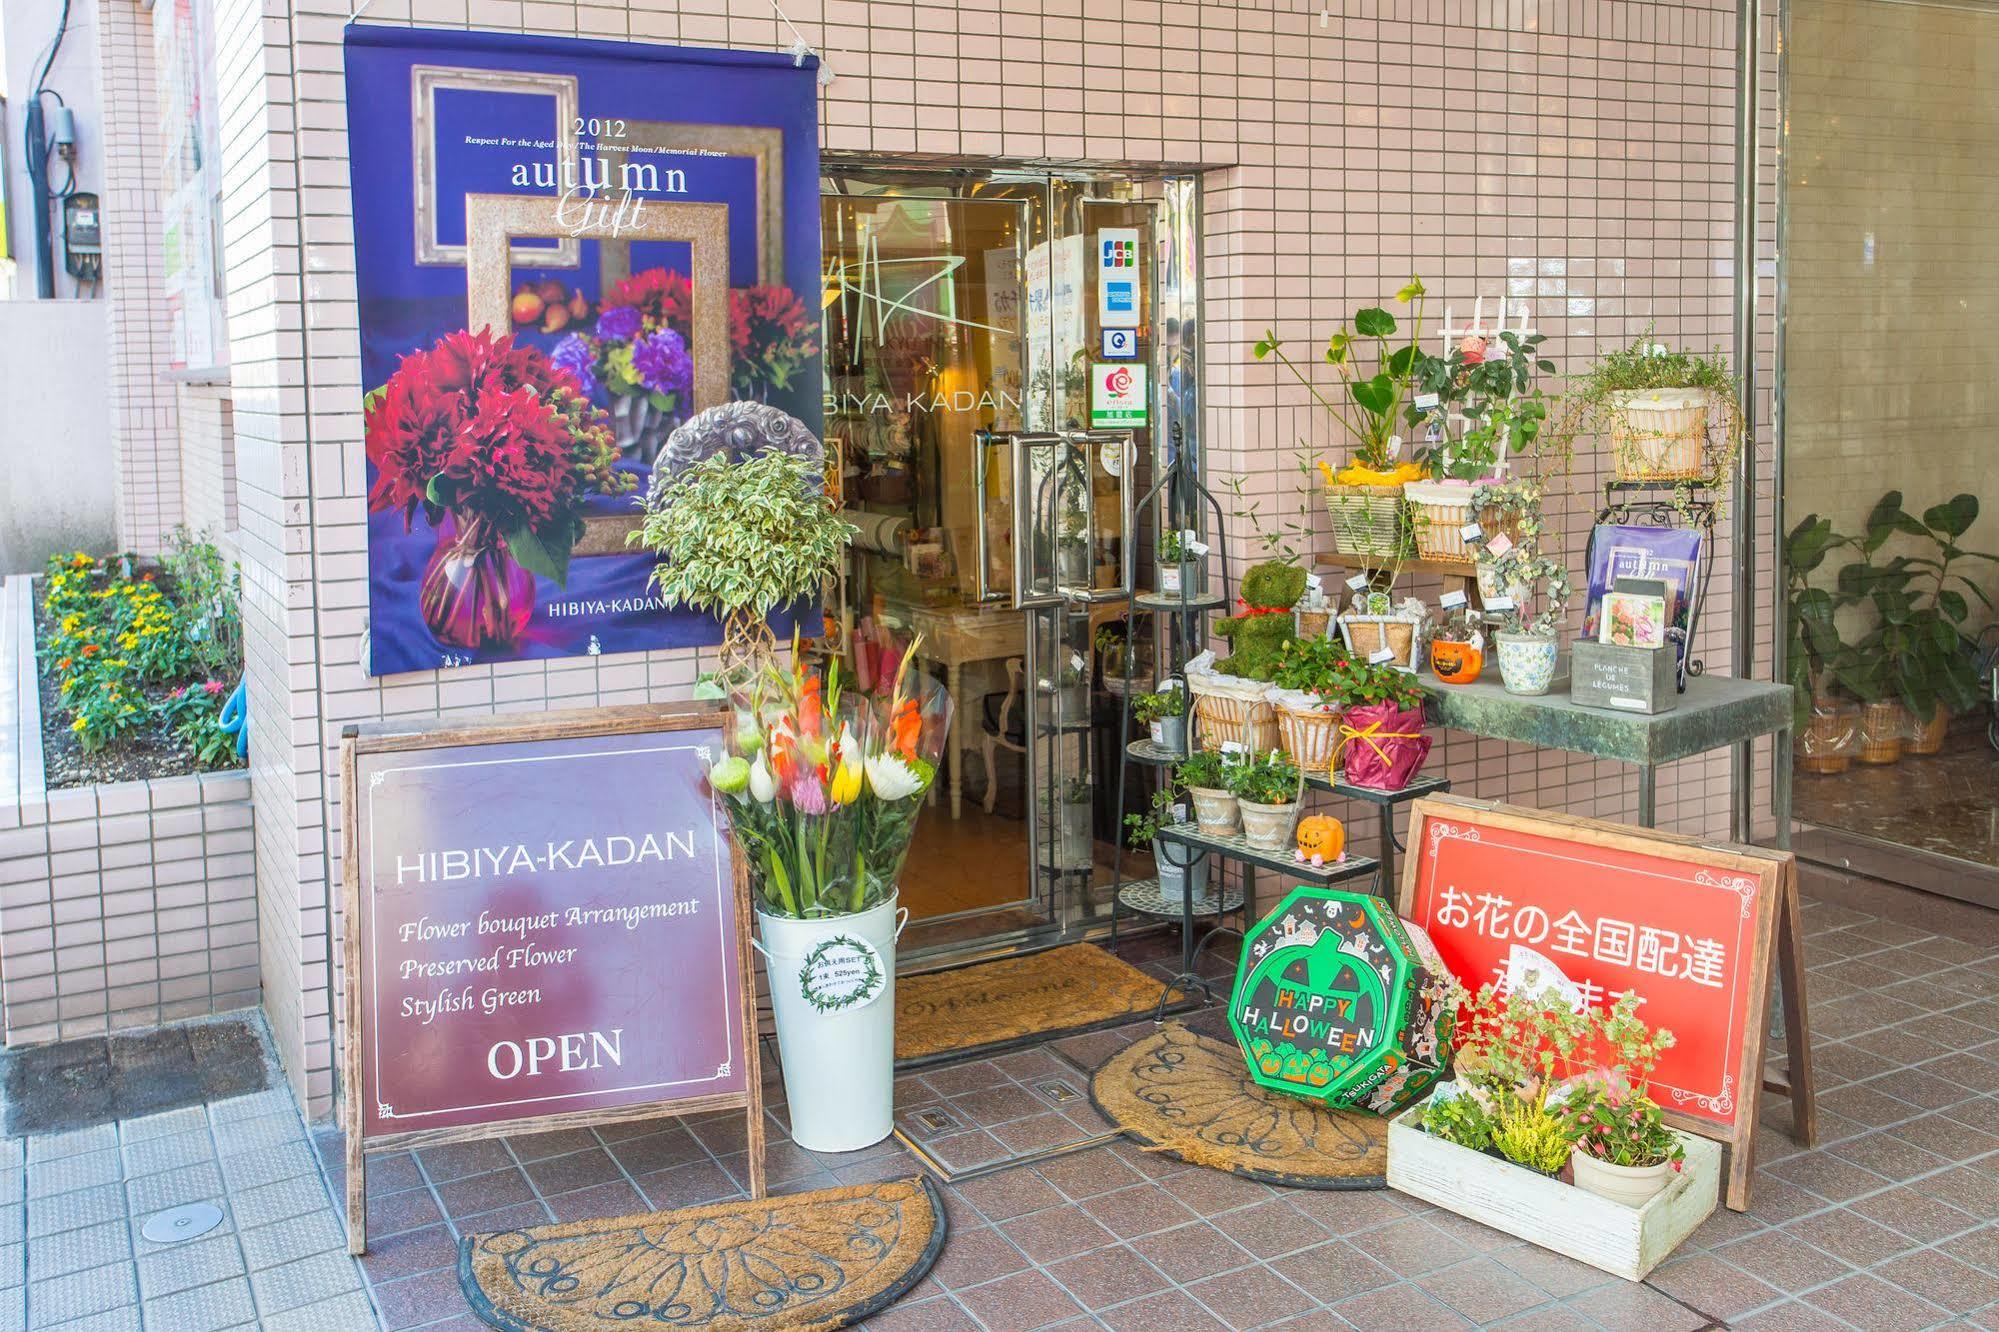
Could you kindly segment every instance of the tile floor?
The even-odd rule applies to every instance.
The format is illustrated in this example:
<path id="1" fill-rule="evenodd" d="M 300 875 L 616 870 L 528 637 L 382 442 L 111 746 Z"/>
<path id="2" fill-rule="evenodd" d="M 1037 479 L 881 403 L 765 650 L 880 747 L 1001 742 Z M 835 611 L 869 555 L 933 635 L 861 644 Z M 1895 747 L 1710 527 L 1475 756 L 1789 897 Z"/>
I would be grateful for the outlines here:
<path id="1" fill-rule="evenodd" d="M 1648 1283 L 1631 1285 L 1392 1193 L 1281 1191 L 1111 1143 L 1040 1162 L 980 1170 L 973 1152 L 943 1189 L 952 1238 L 932 1275 L 871 1327 L 921 1330 L 1313 1328 L 1435 1330 L 1469 1325 L 1686 1332 L 1699 1328 L 1999 1328 L 1999 916 L 1944 935 L 1816 900 L 1805 910 L 1824 1141 L 1806 1153 L 1783 1136 L 1785 1108 L 1769 1097 L 1752 1211 L 1716 1214 Z M 725 1116 L 513 1139 L 372 1158 L 369 1182 L 373 1251 L 356 1265 L 340 1249 L 341 1139 L 329 1128 L 305 1132 L 282 1091 L 63 1136 L 0 1143 L 0 1327 L 213 1328 L 217 1326 L 473 1329 L 453 1273 L 457 1236 L 469 1231 L 683 1205 L 740 1194 L 745 1175 L 742 1126 Z M 993 1059 L 929 1070 L 898 1084 L 905 1106 L 943 1106 L 1000 1144 L 1029 1141 L 1048 1115 L 1081 1113 L 1062 1091 L 1149 1023 Z M 769 1158 L 774 1187 L 789 1190 L 903 1174 L 920 1167 L 894 1141 L 853 1156 L 817 1158 L 774 1136 Z M 133 1217 L 190 1197 L 217 1197 L 231 1212 L 225 1233 L 163 1253 L 134 1238 Z"/>

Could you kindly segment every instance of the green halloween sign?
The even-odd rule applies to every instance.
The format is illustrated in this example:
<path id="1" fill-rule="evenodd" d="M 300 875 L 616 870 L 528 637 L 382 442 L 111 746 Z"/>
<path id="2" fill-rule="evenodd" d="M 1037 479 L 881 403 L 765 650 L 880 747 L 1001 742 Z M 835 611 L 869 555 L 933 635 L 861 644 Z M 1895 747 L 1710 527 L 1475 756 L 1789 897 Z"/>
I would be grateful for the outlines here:
<path id="1" fill-rule="evenodd" d="M 1448 1011 L 1442 997 L 1448 978 L 1426 941 L 1413 936 L 1385 903 L 1371 895 L 1300 885 L 1249 933 L 1241 956 L 1229 1010 L 1230 1024 L 1257 1085 L 1343 1107 L 1362 1107 L 1384 1113 L 1416 1100 L 1441 1074 Z"/>

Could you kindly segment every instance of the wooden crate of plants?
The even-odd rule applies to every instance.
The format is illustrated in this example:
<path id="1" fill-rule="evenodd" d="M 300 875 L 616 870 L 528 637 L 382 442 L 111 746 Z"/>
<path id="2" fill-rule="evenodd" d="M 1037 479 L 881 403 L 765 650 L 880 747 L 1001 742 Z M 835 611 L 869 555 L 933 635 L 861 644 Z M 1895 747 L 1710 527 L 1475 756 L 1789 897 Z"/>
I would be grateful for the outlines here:
<path id="1" fill-rule="evenodd" d="M 1422 1104 L 1390 1122 L 1386 1182 L 1391 1187 L 1470 1219 L 1631 1281 L 1642 1280 L 1713 1212 L 1718 1201 L 1722 1154 L 1720 1144 L 1680 1132 L 1685 1164 L 1671 1183 L 1642 1207 L 1633 1208 L 1497 1157 L 1432 1136 L 1421 1128 Z"/>

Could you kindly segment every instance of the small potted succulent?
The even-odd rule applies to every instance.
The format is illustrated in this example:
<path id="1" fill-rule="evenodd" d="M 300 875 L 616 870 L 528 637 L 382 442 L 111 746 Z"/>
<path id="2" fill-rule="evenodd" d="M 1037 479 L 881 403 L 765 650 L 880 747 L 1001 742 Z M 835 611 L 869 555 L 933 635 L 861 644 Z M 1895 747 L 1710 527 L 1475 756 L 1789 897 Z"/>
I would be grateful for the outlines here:
<path id="1" fill-rule="evenodd" d="M 1499 626 L 1493 638 L 1503 685 L 1508 692 L 1535 696 L 1549 692 L 1556 676 L 1560 645 L 1560 631 L 1572 585 L 1565 562 L 1542 553 L 1541 491 L 1535 482 L 1511 481 L 1477 487 L 1474 504 L 1494 506 L 1516 522 L 1517 538 L 1481 544 L 1476 557 L 1481 585 L 1491 587 L 1486 596 L 1487 618 Z"/>
<path id="2" fill-rule="evenodd" d="M 1191 530 L 1170 529 L 1161 536 L 1157 550 L 1157 568 L 1158 590 L 1161 596 L 1174 597 L 1192 595 L 1201 588 L 1200 557 L 1196 550 L 1197 538 Z"/>
<path id="3" fill-rule="evenodd" d="M 1175 752 L 1184 752 L 1186 748 L 1186 695 L 1178 680 L 1168 680 L 1160 690 L 1138 695 L 1133 701 L 1133 714 L 1140 724 L 1147 726 L 1151 741 L 1162 748 Z"/>
<path id="4" fill-rule="evenodd" d="M 1208 865 L 1205 851 L 1181 843 L 1156 841 L 1160 826 L 1184 821 L 1184 809 L 1176 803 L 1171 786 L 1162 785 L 1154 794 L 1147 812 L 1126 814 L 1127 844 L 1135 851 L 1150 851 L 1155 863 L 1162 899 L 1168 903 L 1179 904 L 1190 900 L 1197 906 L 1205 902 Z"/>
<path id="5" fill-rule="evenodd" d="M 1243 825 L 1243 836 L 1250 845 L 1261 850 L 1283 850 L 1290 846 L 1302 788 L 1301 770 L 1280 750 L 1272 750 L 1231 766 L 1228 774 L 1229 788 L 1237 798 Z"/>
<path id="6" fill-rule="evenodd" d="M 1329 338 L 1323 356 L 1340 381 L 1331 398 L 1284 353 L 1282 341 L 1270 330 L 1253 347 L 1258 360 L 1275 357 L 1329 414 L 1354 446 L 1353 463 L 1336 473 L 1322 462 L 1326 500 L 1339 550 L 1353 554 L 1388 556 L 1399 552 L 1406 539 L 1402 485 L 1426 475 L 1420 466 L 1403 460 L 1402 428 L 1423 418 L 1411 404 L 1425 357 L 1422 348 L 1424 285 L 1414 277 L 1394 298 L 1412 311 L 1407 343 L 1395 344 L 1403 329 L 1395 315 L 1383 307 L 1361 308 Z"/>
<path id="7" fill-rule="evenodd" d="M 1230 754 L 1204 750 L 1192 754 L 1178 765 L 1175 771 L 1175 781 L 1187 790 L 1192 801 L 1196 823 L 1202 833 L 1218 836 L 1232 835 L 1237 829 L 1239 818 L 1238 799 L 1230 787 L 1230 771 L 1241 764 Z"/>

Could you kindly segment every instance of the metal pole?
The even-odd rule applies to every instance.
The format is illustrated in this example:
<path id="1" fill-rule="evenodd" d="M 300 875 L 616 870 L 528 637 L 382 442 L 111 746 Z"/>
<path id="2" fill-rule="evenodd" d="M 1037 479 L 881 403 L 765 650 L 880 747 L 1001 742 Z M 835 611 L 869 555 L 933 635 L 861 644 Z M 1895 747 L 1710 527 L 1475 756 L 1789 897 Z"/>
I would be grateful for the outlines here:
<path id="1" fill-rule="evenodd" d="M 1735 295 L 1733 336 L 1740 388 L 1740 408 L 1747 432 L 1737 462 L 1731 535 L 1736 577 L 1733 599 L 1732 656 L 1735 677 L 1747 680 L 1753 672 L 1757 622 L 1754 599 L 1759 589 L 1755 557 L 1756 325 L 1757 283 L 1756 264 L 1758 164 L 1760 144 L 1759 104 L 1760 74 L 1760 0 L 1738 0 L 1734 271 Z M 1734 746 L 1731 788 L 1731 824 L 1735 840 L 1748 842 L 1752 831 L 1752 741 Z"/>

